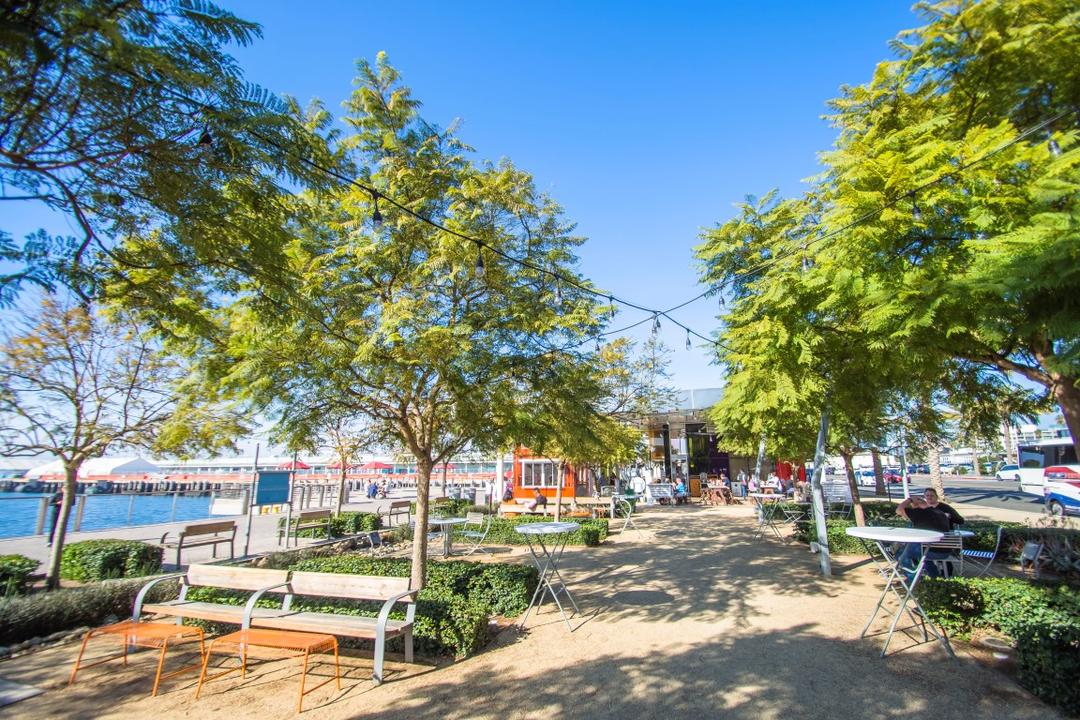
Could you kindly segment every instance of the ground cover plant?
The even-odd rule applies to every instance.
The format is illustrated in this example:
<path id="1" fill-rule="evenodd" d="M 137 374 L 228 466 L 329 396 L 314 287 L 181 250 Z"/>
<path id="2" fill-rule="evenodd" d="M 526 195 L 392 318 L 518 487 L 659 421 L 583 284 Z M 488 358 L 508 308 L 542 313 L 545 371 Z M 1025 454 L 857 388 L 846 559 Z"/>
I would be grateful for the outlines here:
<path id="1" fill-rule="evenodd" d="M 62 579 L 83 582 L 89 582 L 126 577 L 139 577 L 159 573 L 161 568 L 163 550 L 159 546 L 132 540 L 99 539 L 71 543 L 63 549 L 60 572 Z"/>
<path id="2" fill-rule="evenodd" d="M 1080 589 L 1064 584 L 1044 584 L 1021 578 L 953 578 L 925 580 L 918 588 L 919 601 L 929 618 L 954 636 L 969 637 L 974 629 L 990 630 L 1004 634 L 1015 643 L 1018 680 L 1023 686 L 1045 701 L 1058 706 L 1071 715 L 1080 715 L 1080 626 Z"/>
<path id="3" fill-rule="evenodd" d="M 19 554 L 0 555 L 0 596 L 22 595 L 28 590 L 30 576 L 36 569 L 40 562 Z"/>
<path id="4" fill-rule="evenodd" d="M 344 511 L 331 517 L 330 524 L 330 537 L 342 537 L 376 531 L 382 528 L 382 519 L 377 513 L 348 511 Z M 327 534 L 325 528 L 307 528 L 297 532 L 296 537 L 313 538 L 326 538 Z M 279 531 L 283 531 L 285 524 L 285 517 L 279 519 L 278 524 Z M 293 516 L 293 523 L 297 518 Z"/>

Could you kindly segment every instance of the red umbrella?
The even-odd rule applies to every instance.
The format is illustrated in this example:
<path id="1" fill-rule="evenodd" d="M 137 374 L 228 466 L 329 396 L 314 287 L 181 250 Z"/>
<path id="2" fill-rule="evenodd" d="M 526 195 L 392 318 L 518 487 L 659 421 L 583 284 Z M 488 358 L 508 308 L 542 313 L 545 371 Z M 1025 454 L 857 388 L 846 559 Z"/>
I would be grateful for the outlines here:
<path id="1" fill-rule="evenodd" d="M 361 466 L 361 470 L 385 470 L 392 469 L 395 466 L 384 463 L 377 461 L 372 461 Z"/>
<path id="2" fill-rule="evenodd" d="M 310 466 L 300 461 L 289 461 L 278 466 L 278 469 L 306 470 L 311 468 Z"/>

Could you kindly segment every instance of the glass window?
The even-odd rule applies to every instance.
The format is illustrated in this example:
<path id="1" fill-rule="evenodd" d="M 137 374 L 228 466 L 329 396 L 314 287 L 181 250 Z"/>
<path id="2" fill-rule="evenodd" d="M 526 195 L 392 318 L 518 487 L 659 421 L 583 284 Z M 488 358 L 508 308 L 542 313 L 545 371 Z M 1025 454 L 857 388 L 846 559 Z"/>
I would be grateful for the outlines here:
<path id="1" fill-rule="evenodd" d="M 542 461 L 522 460 L 522 488 L 557 488 L 557 473 L 554 462 L 549 461 Z"/>

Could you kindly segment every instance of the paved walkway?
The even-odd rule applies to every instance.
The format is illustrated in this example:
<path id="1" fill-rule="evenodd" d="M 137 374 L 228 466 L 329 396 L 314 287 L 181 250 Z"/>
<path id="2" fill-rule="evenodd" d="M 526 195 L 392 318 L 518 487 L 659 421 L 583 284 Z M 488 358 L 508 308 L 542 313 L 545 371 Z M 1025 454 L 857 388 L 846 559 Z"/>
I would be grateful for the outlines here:
<path id="1" fill-rule="evenodd" d="M 530 619 L 526 632 L 504 631 L 491 649 L 469 660 L 436 666 L 390 663 L 389 681 L 376 689 L 370 685 L 371 655 L 347 657 L 343 692 L 322 688 L 304 703 L 313 718 L 396 720 L 631 718 L 730 718 L 734 720 L 924 718 L 1054 719 L 1062 716 L 1025 692 L 977 650 L 958 644 L 959 659 L 951 660 L 938 648 L 898 635 L 889 658 L 879 658 L 881 637 L 859 640 L 859 633 L 879 594 L 877 574 L 859 557 L 837 558 L 834 578 L 820 576 L 816 557 L 795 543 L 756 539 L 749 507 L 681 507 L 650 510 L 637 520 L 643 531 L 614 537 L 602 547 L 568 550 L 562 568 L 585 613 L 571 633 L 551 611 Z M 256 666 L 245 681 L 235 677 L 213 683 L 196 703 L 193 677 L 166 681 L 161 697 L 148 698 L 154 658 L 144 653 L 129 668 L 93 669 L 70 691 L 62 685 L 77 648 L 68 646 L 0 663 L 0 677 L 45 687 L 46 693 L 5 709 L 12 718 L 70 717 L 175 720 L 192 717 L 293 718 L 296 689 L 295 662 L 282 661 Z"/>

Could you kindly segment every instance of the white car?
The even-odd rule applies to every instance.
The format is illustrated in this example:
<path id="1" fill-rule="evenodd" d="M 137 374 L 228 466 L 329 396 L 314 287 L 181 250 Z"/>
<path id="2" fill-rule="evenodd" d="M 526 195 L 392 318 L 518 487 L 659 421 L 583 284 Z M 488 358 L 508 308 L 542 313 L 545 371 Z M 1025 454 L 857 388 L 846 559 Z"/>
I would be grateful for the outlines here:
<path id="1" fill-rule="evenodd" d="M 1075 514 L 1080 515 L 1080 465 L 1061 465 L 1045 468 L 1044 496 L 1046 500 L 1047 511 L 1052 515 L 1060 517 L 1066 514 Z"/>
<path id="2" fill-rule="evenodd" d="M 1018 475 L 1019 466 L 1015 464 L 1008 464 L 1000 467 L 995 474 L 997 480 L 1002 481 L 1011 480 L 1019 482 L 1020 478 L 1019 473 Z"/>

